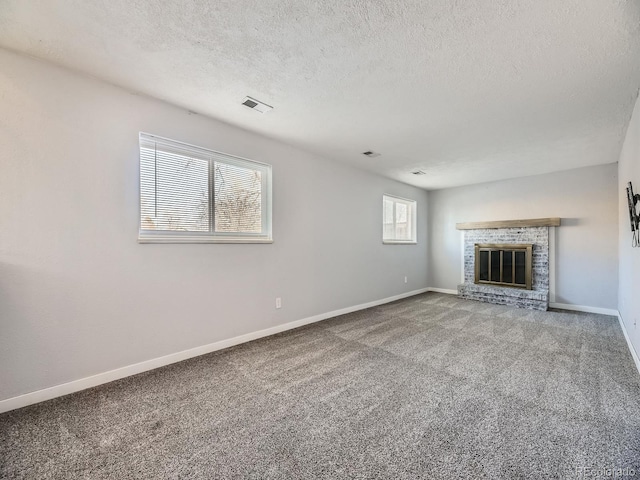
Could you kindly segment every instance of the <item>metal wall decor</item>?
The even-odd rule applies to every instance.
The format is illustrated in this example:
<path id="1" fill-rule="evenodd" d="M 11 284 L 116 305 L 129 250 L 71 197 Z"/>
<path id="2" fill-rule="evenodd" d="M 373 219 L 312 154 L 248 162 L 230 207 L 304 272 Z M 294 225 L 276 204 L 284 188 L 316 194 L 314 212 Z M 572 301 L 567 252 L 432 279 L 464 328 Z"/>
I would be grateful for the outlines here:
<path id="1" fill-rule="evenodd" d="M 640 213 L 636 206 L 640 201 L 640 194 L 634 194 L 632 183 L 633 182 L 629 182 L 626 190 L 627 192 L 627 196 L 630 219 L 630 222 L 632 234 L 632 247 L 640 247 Z"/>

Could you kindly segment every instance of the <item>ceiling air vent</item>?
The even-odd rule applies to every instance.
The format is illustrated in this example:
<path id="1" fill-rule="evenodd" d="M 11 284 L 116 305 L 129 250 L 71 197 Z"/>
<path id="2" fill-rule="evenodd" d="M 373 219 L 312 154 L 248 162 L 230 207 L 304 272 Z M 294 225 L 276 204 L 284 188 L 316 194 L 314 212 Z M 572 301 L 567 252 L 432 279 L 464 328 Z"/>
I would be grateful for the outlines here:
<path id="1" fill-rule="evenodd" d="M 419 170 L 411 172 L 412 174 L 417 175 L 425 175 L 426 173 L 426 172 Z"/>
<path id="2" fill-rule="evenodd" d="M 251 97 L 246 96 L 242 103 L 244 105 L 261 113 L 265 113 L 273 109 L 273 107 Z"/>
<path id="3" fill-rule="evenodd" d="M 364 154 L 363 155 L 367 156 L 371 158 L 377 157 L 381 155 L 380 154 L 372 151 L 366 151 L 362 153 Z"/>

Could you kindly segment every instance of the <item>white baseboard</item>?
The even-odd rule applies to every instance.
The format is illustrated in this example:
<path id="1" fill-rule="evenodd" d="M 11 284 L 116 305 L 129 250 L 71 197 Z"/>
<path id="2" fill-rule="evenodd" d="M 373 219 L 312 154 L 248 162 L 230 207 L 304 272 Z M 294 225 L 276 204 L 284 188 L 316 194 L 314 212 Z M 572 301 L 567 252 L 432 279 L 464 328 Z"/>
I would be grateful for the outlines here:
<path id="1" fill-rule="evenodd" d="M 569 304 L 550 302 L 548 307 L 554 308 L 589 313 L 593 313 L 614 316 L 619 316 L 618 310 L 613 309 L 609 309 L 597 307 L 586 306 Z M 428 287 L 426 291 L 453 295 L 457 295 L 459 291 L 452 289 L 448 289 L 432 287 Z"/>
<path id="2" fill-rule="evenodd" d="M 629 337 L 621 315 L 618 310 L 595 307 L 550 302 L 548 307 L 554 308 L 589 313 L 593 313 L 613 316 L 617 317 L 627 343 L 627 345 L 639 374 L 640 374 L 640 359 Z M 452 294 L 457 294 L 456 290 L 436 288 L 429 287 L 427 291 Z"/>
<path id="3" fill-rule="evenodd" d="M 433 287 L 429 287 L 426 291 L 441 293 L 446 294 L 457 295 L 458 291 L 457 290 L 449 289 L 437 288 Z"/>
<path id="4" fill-rule="evenodd" d="M 427 292 L 429 288 L 423 288 L 378 300 L 321 314 L 239 336 L 160 357 L 116 369 L 98 374 L 0 401 L 0 414 L 5 412 L 80 391 L 116 380 L 209 353 L 286 331 L 337 316 L 376 306 L 419 294 Z"/>
<path id="5" fill-rule="evenodd" d="M 619 310 L 617 313 L 617 317 L 625 338 L 630 352 L 634 361 L 636 368 L 640 374 L 640 359 L 631 341 L 620 313 L 619 314 Z"/>
<path id="6" fill-rule="evenodd" d="M 614 309 L 609 309 L 597 307 L 586 306 L 560 303 L 550 302 L 548 307 L 554 308 L 589 313 L 593 313 L 614 316 L 619 316 L 618 311 Z M 458 294 L 457 290 L 431 287 L 428 287 L 427 291 L 456 295 Z"/>
<path id="7" fill-rule="evenodd" d="M 618 311 L 614 309 L 609 309 L 597 307 L 586 306 L 569 304 L 550 302 L 548 307 L 553 308 L 574 311 L 607 315 L 614 316 L 618 317 Z"/>

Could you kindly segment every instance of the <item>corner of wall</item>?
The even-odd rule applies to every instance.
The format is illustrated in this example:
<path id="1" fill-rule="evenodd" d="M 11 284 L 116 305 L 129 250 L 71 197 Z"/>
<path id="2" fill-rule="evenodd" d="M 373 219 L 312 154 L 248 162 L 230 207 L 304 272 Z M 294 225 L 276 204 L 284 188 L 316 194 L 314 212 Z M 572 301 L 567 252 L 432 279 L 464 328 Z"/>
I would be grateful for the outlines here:
<path id="1" fill-rule="evenodd" d="M 627 199 L 625 194 L 627 184 L 630 180 L 640 188 L 640 97 L 636 95 L 635 105 L 627 127 L 618 162 L 618 189 L 619 239 L 618 247 L 619 251 L 618 274 L 618 308 L 623 329 L 633 353 L 640 352 L 640 332 L 637 327 L 640 316 L 640 299 L 637 294 L 640 287 L 640 248 L 633 248 L 631 244 L 631 232 Z"/>

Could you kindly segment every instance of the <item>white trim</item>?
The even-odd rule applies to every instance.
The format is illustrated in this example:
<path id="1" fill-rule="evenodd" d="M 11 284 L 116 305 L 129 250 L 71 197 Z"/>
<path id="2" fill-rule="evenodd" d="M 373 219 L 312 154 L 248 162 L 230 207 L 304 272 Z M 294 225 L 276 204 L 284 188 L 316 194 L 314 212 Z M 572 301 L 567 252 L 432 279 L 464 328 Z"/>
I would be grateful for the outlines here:
<path id="1" fill-rule="evenodd" d="M 427 290 L 430 292 L 434 292 L 446 294 L 457 295 L 458 291 L 456 290 L 439 288 L 431 287 L 430 286 Z"/>
<path id="2" fill-rule="evenodd" d="M 272 244 L 274 239 L 261 237 L 253 237 L 249 236 L 243 237 L 204 235 L 187 235 L 157 234 L 139 233 L 138 239 L 138 243 L 144 244 L 157 243 L 161 244 L 200 243 L 224 243 L 261 244 Z"/>
<path id="3" fill-rule="evenodd" d="M 548 261 L 549 269 L 548 273 L 549 287 L 549 301 L 555 304 L 556 300 L 556 227 L 548 227 L 548 243 L 549 257 Z"/>
<path id="4" fill-rule="evenodd" d="M 384 192 L 383 197 L 389 197 L 409 203 L 417 203 L 417 201 L 416 200 L 403 197 L 402 197 L 395 195 L 385 193 Z"/>
<path id="5" fill-rule="evenodd" d="M 462 230 L 460 231 L 461 237 L 461 284 L 465 284 L 465 273 L 464 268 L 465 264 L 465 260 L 464 256 L 465 252 L 465 232 L 466 231 Z"/>
<path id="6" fill-rule="evenodd" d="M 552 308 L 574 311 L 607 315 L 619 317 L 620 315 L 618 311 L 614 309 L 608 309 L 604 308 L 569 304 L 549 302 L 549 307 Z M 455 295 L 459 294 L 457 290 L 432 287 L 428 287 L 426 291 Z"/>
<path id="7" fill-rule="evenodd" d="M 317 315 L 224 340 L 145 361 L 40 390 L 32 392 L 0 401 L 0 414 L 5 412 L 90 388 L 116 380 L 209 353 L 313 323 L 337 316 L 372 307 L 427 292 L 429 288 L 423 288 L 378 300 Z"/>
<path id="8" fill-rule="evenodd" d="M 173 147 L 177 146 L 182 149 L 193 154 L 200 155 L 202 159 L 207 159 L 213 156 L 220 159 L 225 160 L 237 161 L 242 167 L 250 167 L 254 165 L 258 165 L 264 167 L 272 168 L 271 164 L 240 156 L 214 150 L 210 148 L 197 146 L 189 143 L 145 132 L 139 132 L 139 142 L 144 141 L 155 143 L 159 143 L 165 146 Z"/>
<path id="9" fill-rule="evenodd" d="M 609 309 L 605 308 L 577 305 L 560 303 L 550 302 L 548 307 L 559 309 L 574 311 L 599 314 L 614 316 L 618 316 L 618 311 L 614 309 Z"/>
<path id="10" fill-rule="evenodd" d="M 554 303 L 550 302 L 548 307 L 553 308 L 574 311 L 589 313 L 593 313 L 614 316 L 618 317 L 619 315 L 618 311 L 614 309 L 608 309 L 604 308 L 558 303 Z M 458 294 L 457 290 L 448 289 L 432 287 L 428 287 L 427 291 L 455 295 Z"/>
<path id="11" fill-rule="evenodd" d="M 625 324 L 619 311 L 617 311 L 617 317 L 625 338 L 630 352 L 636 367 L 640 374 L 640 359 L 633 345 L 627 332 Z"/>
<path id="12" fill-rule="evenodd" d="M 415 200 L 409 199 L 388 194 L 383 194 L 382 213 L 382 238 L 383 244 L 417 244 L 418 240 L 417 233 L 417 201 Z M 409 210 L 411 225 L 411 238 L 407 239 L 385 238 L 385 213 L 384 206 L 387 198 L 389 198 L 393 203 L 393 217 L 394 235 L 395 237 L 396 217 L 396 206 L 398 203 L 405 204 Z"/>
<path id="13" fill-rule="evenodd" d="M 605 308 L 576 305 L 557 303 L 549 303 L 549 307 L 573 311 L 609 315 L 617 317 L 627 343 L 627 345 L 639 374 L 640 374 L 640 359 L 634 348 L 626 329 L 626 327 L 619 311 L 614 309 L 605 309 Z M 427 291 L 449 294 L 457 294 L 456 290 L 429 287 Z"/>

